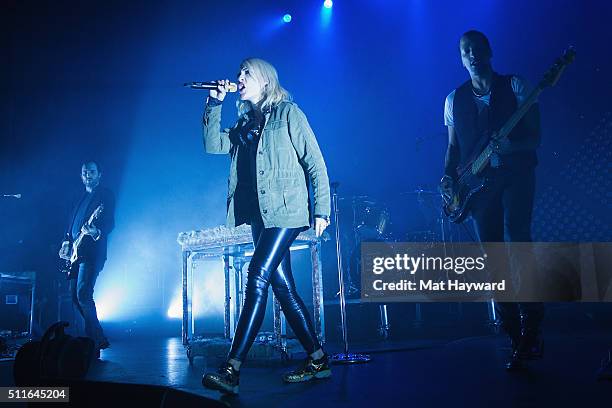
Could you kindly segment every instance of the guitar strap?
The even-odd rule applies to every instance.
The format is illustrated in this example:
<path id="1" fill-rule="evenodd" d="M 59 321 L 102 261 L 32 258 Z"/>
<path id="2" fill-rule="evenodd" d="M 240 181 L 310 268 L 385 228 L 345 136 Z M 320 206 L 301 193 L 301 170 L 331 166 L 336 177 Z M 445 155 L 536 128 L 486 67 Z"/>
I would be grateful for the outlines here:
<path id="1" fill-rule="evenodd" d="M 474 144 L 468 159 L 460 172 L 465 171 L 482 152 L 491 140 L 491 135 L 500 129 L 507 119 L 506 116 L 510 115 L 517 107 L 507 99 L 510 97 L 514 102 L 514 95 L 510 86 L 511 76 L 494 73 L 488 104 L 482 108 L 481 112 L 478 111 L 477 102 L 470 91 L 471 101 L 474 107 L 472 111 L 476 114 L 474 121 L 473 129 L 481 134 Z M 501 163 L 499 155 L 493 154 L 491 157 L 491 167 L 499 167 Z M 469 86 L 471 90 L 471 84 L 468 80 L 462 87 Z"/>
<path id="2" fill-rule="evenodd" d="M 68 231 L 71 239 L 75 239 L 73 232 L 77 216 L 85 198 L 86 198 L 86 193 L 81 194 L 81 195 L 77 205 L 73 207 L 72 214 L 70 221 L 69 227 Z"/>
<path id="3" fill-rule="evenodd" d="M 84 192 L 82 196 L 74 210 L 72 218 L 71 226 L 69 231 L 73 240 L 81 228 L 87 221 L 93 212 L 93 208 L 96 202 L 97 190 L 90 194 Z M 80 225 L 76 225 L 77 222 Z"/>

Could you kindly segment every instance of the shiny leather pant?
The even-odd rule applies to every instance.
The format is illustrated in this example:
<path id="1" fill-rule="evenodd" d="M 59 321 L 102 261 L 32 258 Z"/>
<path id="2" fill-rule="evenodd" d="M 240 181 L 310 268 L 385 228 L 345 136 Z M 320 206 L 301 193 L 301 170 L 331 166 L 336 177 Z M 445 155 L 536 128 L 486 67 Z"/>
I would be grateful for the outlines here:
<path id="1" fill-rule="evenodd" d="M 242 309 L 228 358 L 240 361 L 244 360 L 263 322 L 268 296 L 268 289 L 270 285 L 290 326 L 307 353 L 311 354 L 320 348 L 319 343 L 306 307 L 296 290 L 291 268 L 289 248 L 301 230 L 294 228 L 264 228 L 263 225 L 253 224 L 252 231 L 255 250 L 249 266 L 244 305 Z"/>

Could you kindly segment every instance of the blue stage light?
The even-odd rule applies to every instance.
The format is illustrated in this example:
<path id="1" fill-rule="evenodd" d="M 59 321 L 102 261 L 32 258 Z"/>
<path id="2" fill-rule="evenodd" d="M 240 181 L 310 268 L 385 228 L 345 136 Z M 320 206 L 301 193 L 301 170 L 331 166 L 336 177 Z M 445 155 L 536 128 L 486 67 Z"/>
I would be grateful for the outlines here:
<path id="1" fill-rule="evenodd" d="M 288 23 L 292 21 L 292 16 L 289 14 L 285 14 L 283 17 L 283 21 L 284 23 Z"/>
<path id="2" fill-rule="evenodd" d="M 331 21 L 333 1 L 329 0 L 326 0 L 321 8 L 321 25 L 324 29 L 328 27 Z"/>

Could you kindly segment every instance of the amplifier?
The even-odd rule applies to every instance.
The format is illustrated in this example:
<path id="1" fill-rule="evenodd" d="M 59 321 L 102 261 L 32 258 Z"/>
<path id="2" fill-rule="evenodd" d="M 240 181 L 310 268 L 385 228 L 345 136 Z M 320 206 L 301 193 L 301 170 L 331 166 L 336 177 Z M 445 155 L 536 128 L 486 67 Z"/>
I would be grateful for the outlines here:
<path id="1" fill-rule="evenodd" d="M 16 334 L 31 333 L 33 308 L 35 292 L 35 272 L 11 272 L 9 273 L 0 273 L 0 331 L 8 331 Z"/>

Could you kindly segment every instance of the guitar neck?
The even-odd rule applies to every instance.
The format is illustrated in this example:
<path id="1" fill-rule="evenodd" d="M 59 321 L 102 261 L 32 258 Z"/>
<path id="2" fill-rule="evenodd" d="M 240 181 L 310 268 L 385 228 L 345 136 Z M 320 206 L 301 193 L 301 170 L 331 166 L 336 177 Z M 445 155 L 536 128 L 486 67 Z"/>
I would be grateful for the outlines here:
<path id="1" fill-rule="evenodd" d="M 78 248 L 85 235 L 82 231 L 79 231 L 79 233 L 75 239 L 73 243 L 73 248 Z M 94 221 L 98 215 L 98 211 L 96 210 L 90 217 L 84 225 L 91 227 Z"/>
<path id="2" fill-rule="evenodd" d="M 541 86 L 537 86 L 530 94 L 523 104 L 516 110 L 498 132 L 498 138 L 506 138 L 512 131 L 519 122 L 526 114 L 537 99 L 543 89 Z M 471 170 L 473 174 L 476 174 L 483 170 L 489 162 L 491 156 L 493 152 L 490 142 L 481 153 L 474 161 L 471 166 Z"/>
<path id="3" fill-rule="evenodd" d="M 542 88 L 539 86 L 533 90 L 529 96 L 525 101 L 515 112 L 499 131 L 498 134 L 499 137 L 504 138 L 508 136 L 519 122 L 526 114 L 542 92 Z"/>
<path id="4" fill-rule="evenodd" d="M 73 246 L 78 247 L 83 238 L 84 234 L 81 232 L 80 232 L 75 240 L 74 239 Z"/>

